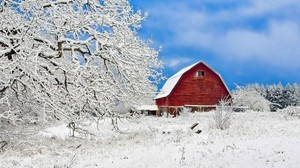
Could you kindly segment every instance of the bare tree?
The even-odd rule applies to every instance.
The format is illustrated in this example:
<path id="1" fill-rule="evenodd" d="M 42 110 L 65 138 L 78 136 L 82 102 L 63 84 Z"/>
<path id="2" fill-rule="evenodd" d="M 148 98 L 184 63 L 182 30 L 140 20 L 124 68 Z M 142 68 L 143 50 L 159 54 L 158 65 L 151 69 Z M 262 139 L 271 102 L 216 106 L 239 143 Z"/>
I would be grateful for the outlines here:
<path id="1" fill-rule="evenodd" d="M 121 104 L 125 107 L 135 107 L 140 103 L 141 97 L 152 95 L 157 91 L 153 85 L 161 79 L 161 62 L 157 59 L 158 52 L 150 47 L 148 42 L 141 40 L 137 35 L 137 31 L 140 27 L 140 23 L 145 17 L 140 11 L 134 12 L 127 0 L 25 0 L 17 1 L 1 0 L 0 55 L 0 117 L 9 120 L 24 120 L 24 116 L 46 121 L 55 118 L 59 119 L 64 118 L 73 121 L 89 115 L 99 116 L 108 115 L 112 117 L 117 115 L 115 107 Z"/>

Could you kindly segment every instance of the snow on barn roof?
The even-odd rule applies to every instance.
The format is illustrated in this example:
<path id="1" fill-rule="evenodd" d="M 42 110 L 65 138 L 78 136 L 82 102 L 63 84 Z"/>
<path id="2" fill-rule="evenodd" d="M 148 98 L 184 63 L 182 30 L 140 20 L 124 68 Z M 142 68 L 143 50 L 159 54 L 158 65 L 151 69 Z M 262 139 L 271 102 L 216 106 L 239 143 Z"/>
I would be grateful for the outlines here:
<path id="1" fill-rule="evenodd" d="M 195 66 L 200 63 L 202 63 L 218 75 L 225 86 L 228 92 L 230 93 L 230 92 L 227 86 L 219 73 L 218 73 L 204 62 L 202 61 L 200 61 L 196 63 L 182 69 L 178 72 L 169 78 L 166 82 L 163 87 L 158 94 L 154 99 L 158 99 L 160 98 L 167 97 L 171 92 L 176 85 L 180 79 L 182 75 L 191 69 Z"/>

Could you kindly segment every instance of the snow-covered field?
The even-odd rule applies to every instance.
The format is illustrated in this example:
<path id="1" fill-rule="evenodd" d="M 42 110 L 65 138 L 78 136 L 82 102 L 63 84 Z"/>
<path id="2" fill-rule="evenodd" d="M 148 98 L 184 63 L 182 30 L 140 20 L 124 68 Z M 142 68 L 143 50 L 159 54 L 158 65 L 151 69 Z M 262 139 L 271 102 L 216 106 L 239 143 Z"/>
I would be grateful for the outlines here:
<path id="1" fill-rule="evenodd" d="M 98 132 L 96 124 L 92 124 L 86 123 L 85 129 L 95 135 L 81 135 L 81 138 L 75 138 L 69 137 L 69 129 L 64 124 L 45 129 L 30 137 L 25 138 L 24 142 L 15 142 L 13 146 L 9 146 L 0 152 L 0 167 L 56 167 L 102 167 L 127 168 L 160 167 L 164 168 L 171 167 L 214 167 L 242 167 L 261 168 L 276 167 L 296 168 L 300 167 L 300 119 L 297 117 L 291 117 L 284 113 L 258 112 L 247 111 L 242 113 L 235 113 L 230 128 L 225 130 L 220 130 L 213 128 L 212 124 L 214 112 L 184 114 L 178 117 L 173 118 L 146 116 L 132 120 L 123 119 L 119 123 L 120 132 L 114 131 L 109 120 L 101 120 Z M 192 130 L 189 128 L 195 123 L 200 124 Z M 198 130 L 203 130 L 200 134 L 194 133 Z"/>

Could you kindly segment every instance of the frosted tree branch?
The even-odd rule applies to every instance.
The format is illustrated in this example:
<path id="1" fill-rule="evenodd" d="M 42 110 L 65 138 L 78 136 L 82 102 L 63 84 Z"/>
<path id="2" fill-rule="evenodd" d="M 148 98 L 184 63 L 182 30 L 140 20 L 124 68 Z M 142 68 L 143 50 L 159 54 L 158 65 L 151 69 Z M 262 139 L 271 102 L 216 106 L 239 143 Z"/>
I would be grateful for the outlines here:
<path id="1" fill-rule="evenodd" d="M 59 119 L 63 118 L 74 121 L 90 116 L 99 117 L 104 115 L 116 117 L 121 112 L 115 109 L 123 107 L 123 111 L 134 108 L 143 102 L 146 98 L 151 99 L 156 90 L 153 85 L 161 79 L 161 62 L 157 59 L 158 52 L 151 48 L 150 44 L 137 37 L 136 31 L 140 26 L 141 21 L 146 17 L 139 12 L 133 11 L 128 1 L 120 0 L 107 0 L 103 1 L 91 0 L 86 1 L 76 0 L 61 0 L 51 1 L 47 0 L 13 1 L 5 0 L 0 17 L 1 22 L 0 35 L 0 118 L 13 119 L 9 116 L 31 120 Z"/>

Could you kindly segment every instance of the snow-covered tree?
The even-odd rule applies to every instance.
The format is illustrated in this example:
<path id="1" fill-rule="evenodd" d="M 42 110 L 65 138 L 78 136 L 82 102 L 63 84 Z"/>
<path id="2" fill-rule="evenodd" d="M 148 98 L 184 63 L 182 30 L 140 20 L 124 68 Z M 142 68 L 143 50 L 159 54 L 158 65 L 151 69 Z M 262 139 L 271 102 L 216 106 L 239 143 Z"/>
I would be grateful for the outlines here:
<path id="1" fill-rule="evenodd" d="M 299 86 L 296 84 L 287 84 L 283 91 L 283 100 L 284 98 L 283 104 L 284 108 L 290 106 L 295 106 L 300 105 L 299 102 L 300 104 L 300 97 Z"/>
<path id="2" fill-rule="evenodd" d="M 289 106 L 299 106 L 300 104 L 300 88 L 299 84 L 293 83 L 295 84 L 288 84 L 284 86 L 280 83 L 276 85 L 275 84 L 267 86 L 256 84 L 246 85 L 248 86 L 243 87 L 243 90 L 254 90 L 265 98 L 271 103 L 270 105 L 271 111 L 276 111 L 276 110 L 285 108 Z M 237 90 L 240 90 L 239 86 Z"/>
<path id="3" fill-rule="evenodd" d="M 284 104 L 283 91 L 283 87 L 281 83 L 280 83 L 276 85 L 272 85 L 270 88 L 271 94 L 268 100 L 271 102 L 272 102 L 271 109 L 271 111 L 277 111 L 275 110 L 284 108 Z"/>
<path id="4" fill-rule="evenodd" d="M 146 17 L 139 11 L 134 11 L 127 0 L 23 0 L 17 1 L 1 0 L 0 17 L 1 24 L 0 31 L 0 118 L 18 120 L 27 115 L 31 118 L 46 120 L 50 118 L 66 118 L 70 120 L 76 120 L 90 114 L 97 116 L 108 115 L 112 116 L 116 115 L 116 108 L 121 104 L 125 107 L 135 107 L 142 97 L 153 95 L 156 91 L 153 85 L 161 79 L 161 62 L 157 59 L 158 52 L 150 47 L 150 43 L 144 41 L 137 36 L 137 31 L 141 26 L 141 21 Z"/>

